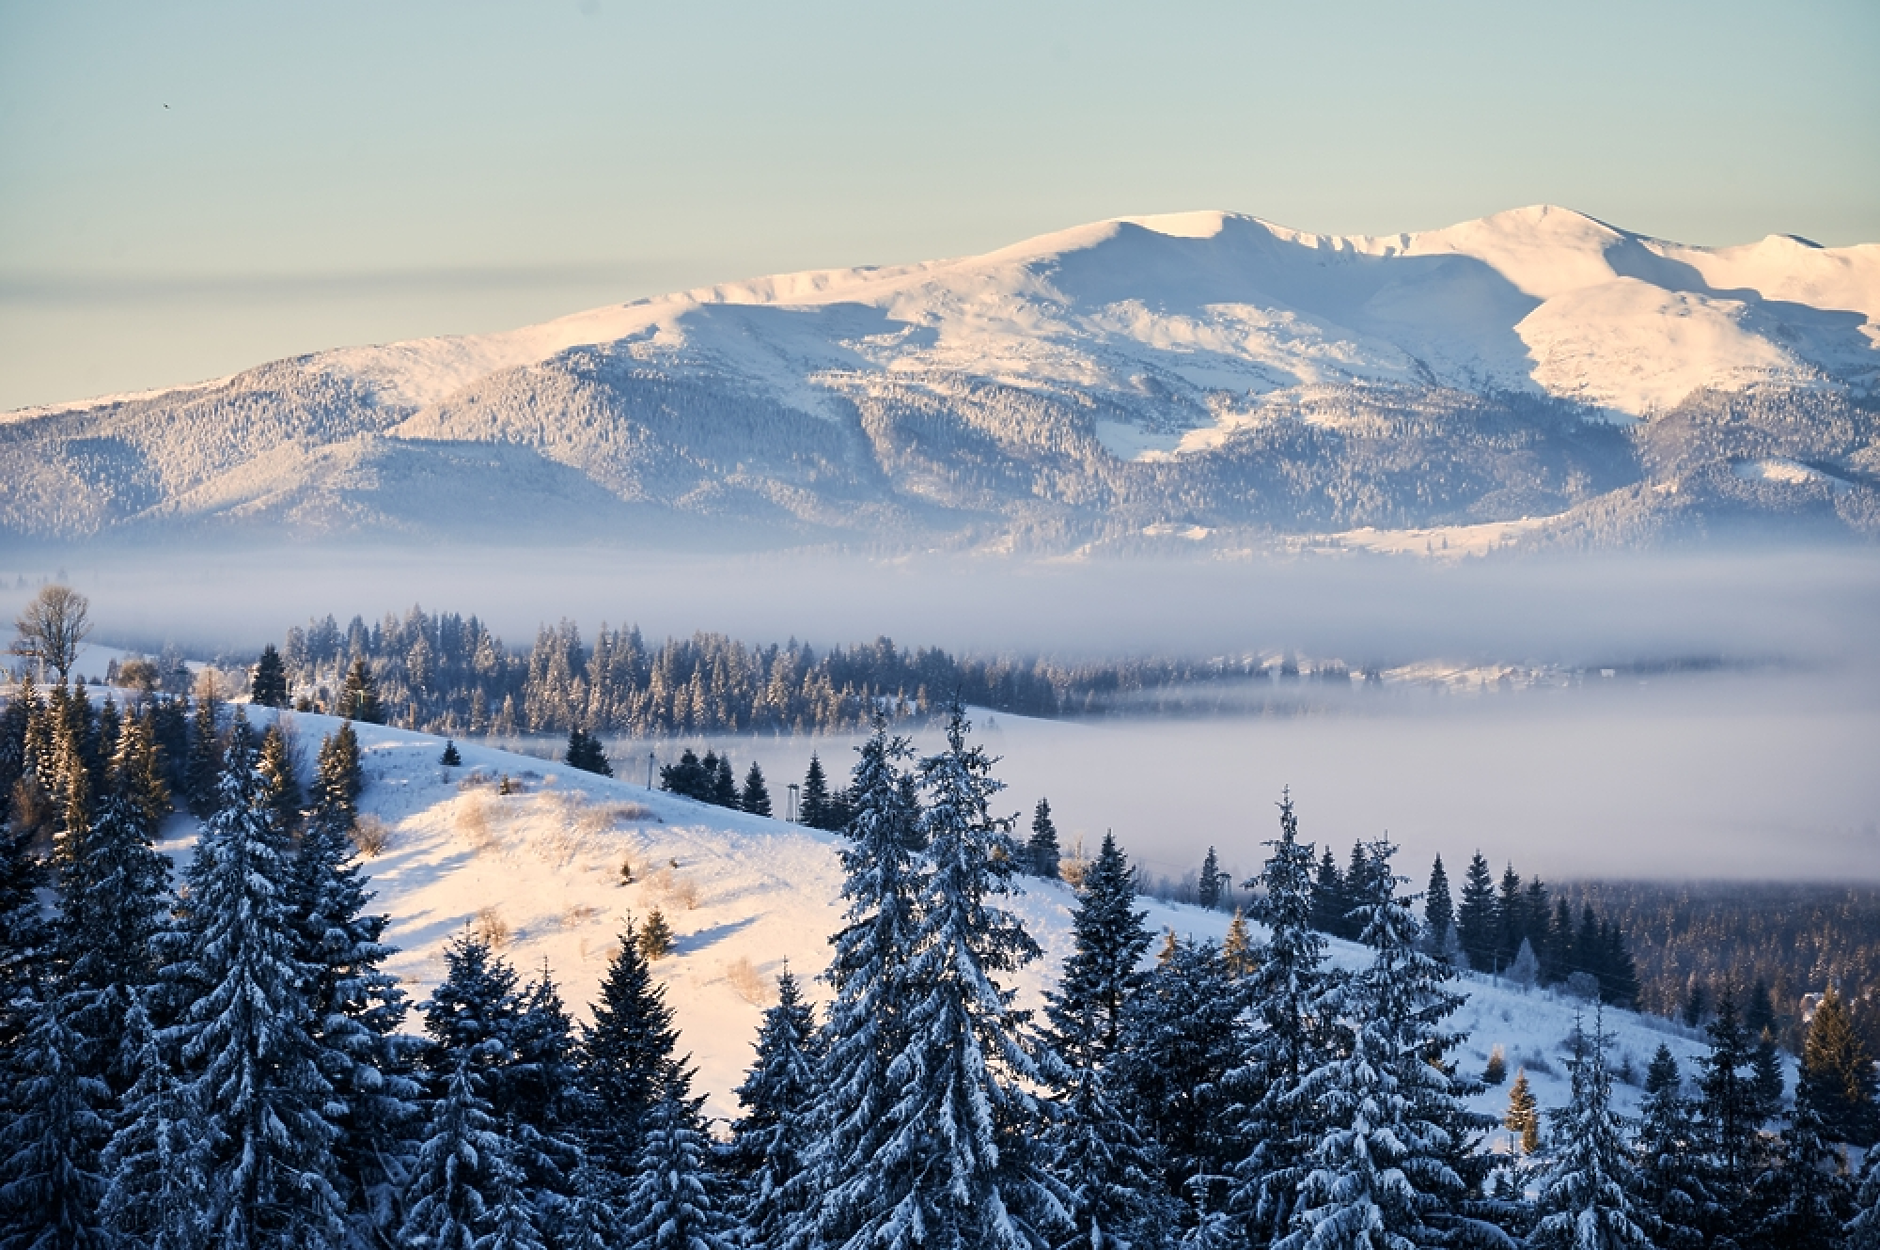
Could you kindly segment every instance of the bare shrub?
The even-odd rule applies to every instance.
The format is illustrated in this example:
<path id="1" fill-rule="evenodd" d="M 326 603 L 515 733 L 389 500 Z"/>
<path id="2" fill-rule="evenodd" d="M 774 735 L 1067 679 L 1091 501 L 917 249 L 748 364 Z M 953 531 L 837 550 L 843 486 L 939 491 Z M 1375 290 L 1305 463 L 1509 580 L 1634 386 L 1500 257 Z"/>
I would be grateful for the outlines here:
<path id="1" fill-rule="evenodd" d="M 360 853 L 368 858 L 376 858 L 389 849 L 391 842 L 391 831 L 381 819 L 369 814 L 361 814 L 356 819 L 353 832 L 353 841 Z"/>
<path id="2" fill-rule="evenodd" d="M 466 792 L 480 788 L 491 786 L 494 779 L 479 768 L 471 771 L 460 779 L 457 784 L 460 791 Z"/>
<path id="3" fill-rule="evenodd" d="M 560 925 L 564 928 L 576 927 L 600 915 L 600 909 L 587 904 L 571 904 L 564 908 L 560 917 Z"/>
<path id="4" fill-rule="evenodd" d="M 480 940 L 493 949 L 500 949 L 507 945 L 511 937 L 511 929 L 495 906 L 486 906 L 476 912 L 471 923 L 472 930 Z"/>
<path id="5" fill-rule="evenodd" d="M 761 974 L 747 957 L 740 957 L 725 965 L 725 979 L 735 992 L 748 1003 L 761 1008 L 768 1008 L 775 1000 L 775 987 L 773 982 Z"/>
<path id="6" fill-rule="evenodd" d="M 456 830 L 477 853 L 492 853 L 500 847 L 496 839 L 487 801 L 481 795 L 469 795 L 458 802 L 455 818 Z"/>

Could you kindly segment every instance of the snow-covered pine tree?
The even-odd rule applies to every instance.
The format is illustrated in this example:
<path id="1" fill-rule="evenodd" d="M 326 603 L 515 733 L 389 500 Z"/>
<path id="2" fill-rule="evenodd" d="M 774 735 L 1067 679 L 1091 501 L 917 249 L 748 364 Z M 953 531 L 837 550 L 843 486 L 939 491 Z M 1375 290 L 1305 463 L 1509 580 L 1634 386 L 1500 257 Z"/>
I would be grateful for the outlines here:
<path id="1" fill-rule="evenodd" d="M 1753 1053 L 1749 1037 L 1740 1019 L 1734 994 L 1726 989 L 1717 1002 L 1716 1015 L 1706 1030 L 1711 1049 L 1701 1061 L 1699 1120 L 1708 1159 L 1708 1187 L 1716 1206 L 1716 1218 L 1706 1231 L 1714 1235 L 1728 1235 L 1747 1221 L 1750 1189 L 1765 1160 L 1765 1151 L 1761 1138 L 1762 1108 L 1750 1070 Z"/>
<path id="2" fill-rule="evenodd" d="M 1440 953 L 1445 949 L 1449 936 L 1455 925 L 1455 911 L 1449 882 L 1440 853 L 1434 859 L 1425 895 L 1424 932 L 1427 944 L 1433 953 Z"/>
<path id="3" fill-rule="evenodd" d="M 1443 1245 L 1462 1240 L 1511 1248 L 1514 1242 L 1493 1225 L 1463 1214 L 1466 1183 L 1452 1163 L 1463 1148 L 1456 1131 L 1470 1119 L 1458 1104 L 1451 1077 L 1439 1058 L 1456 1040 L 1438 1027 L 1462 1000 L 1445 986 L 1452 974 L 1444 964 L 1417 948 L 1417 925 L 1389 862 L 1396 848 L 1381 840 L 1370 851 L 1369 896 L 1359 908 L 1365 943 L 1375 949 L 1371 964 L 1348 980 L 1333 984 L 1317 1003 L 1318 1014 L 1345 1019 L 1353 1030 L 1349 1051 L 1332 1056 L 1304 1078 L 1301 1095 L 1320 1106 L 1329 1127 L 1311 1153 L 1290 1233 L 1275 1245 L 1285 1250 Z"/>
<path id="4" fill-rule="evenodd" d="M 743 1113 L 733 1124 L 728 1159 L 739 1189 L 734 1206 L 747 1242 L 760 1247 L 780 1246 L 793 1231 L 815 1196 L 807 1164 L 817 1092 L 817 1038 L 811 1006 L 803 999 L 796 980 L 786 966 L 777 979 L 778 1001 L 766 1011 L 757 1039 L 753 1065 L 735 1093 Z"/>
<path id="5" fill-rule="evenodd" d="M 208 1207 L 208 1191 L 197 1146 L 209 1133 L 195 1100 L 195 1089 L 181 1078 L 163 1053 L 141 997 L 134 999 L 126 1019 L 123 1050 L 132 1056 L 136 1077 L 121 1101 L 114 1134 L 100 1157 L 100 1170 L 107 1182 L 100 1211 L 104 1225 L 120 1246 L 148 1250 L 201 1250 L 209 1244 L 201 1220 Z"/>
<path id="6" fill-rule="evenodd" d="M 1162 1165 L 1152 1142 L 1145 1140 L 1113 1091 L 1113 1070 L 1126 1005 L 1144 980 L 1137 968 L 1152 938 L 1136 908 L 1133 871 L 1108 831 L 1100 852 L 1084 873 L 1077 908 L 1072 914 L 1073 948 L 1055 991 L 1046 996 L 1051 1046 L 1063 1063 L 1051 1073 L 1054 1109 L 1043 1134 L 1042 1150 L 1068 1210 L 1071 1232 L 1052 1238 L 1054 1247 L 1133 1250 L 1164 1244 L 1177 1210 L 1164 1190 Z"/>
<path id="7" fill-rule="evenodd" d="M 1026 871 L 1035 876 L 1048 880 L 1058 880 L 1060 873 L 1061 848 L 1048 800 L 1041 797 L 1034 810 L 1030 835 L 1025 848 Z"/>
<path id="8" fill-rule="evenodd" d="M 1494 882 L 1486 858 L 1477 849 L 1468 865 L 1455 918 L 1460 945 L 1472 968 L 1483 971 L 1495 971 L 1494 955 L 1498 939 L 1499 928 L 1496 915 Z"/>
<path id="9" fill-rule="evenodd" d="M 1328 845 L 1323 851 L 1316 870 L 1313 893 L 1312 928 L 1324 934 L 1338 934 L 1344 923 L 1344 918 L 1350 907 L 1343 876 L 1331 849 Z"/>
<path id="10" fill-rule="evenodd" d="M 812 752 L 812 757 L 807 767 L 797 813 L 797 822 L 812 828 L 822 829 L 829 827 L 829 791 L 827 777 L 816 752 Z"/>
<path id="11" fill-rule="evenodd" d="M 574 1177 L 583 1160 L 581 1129 L 589 1118 L 581 1083 L 574 1029 L 545 961 L 539 975 L 523 992 L 512 1035 L 513 1060 L 503 1074 L 497 1108 L 512 1144 L 518 1190 L 533 1210 L 542 1233 L 551 1235 L 573 1219 Z"/>
<path id="12" fill-rule="evenodd" d="M 348 810 L 323 786 L 310 813 L 293 870 L 290 897 L 298 959 L 308 971 L 305 989 L 310 1011 L 309 1031 L 318 1051 L 318 1063 L 342 1110 L 335 1120 L 334 1183 L 357 1230 L 388 1236 L 396 1229 L 398 1200 L 422 1130 L 421 1089 L 414 1077 L 421 1043 L 400 1031 L 409 1010 L 404 991 L 382 965 L 396 950 L 381 940 L 389 918 L 366 911 L 372 896 L 365 886 L 350 833 Z"/>
<path id="13" fill-rule="evenodd" d="M 27 1031 L 31 1003 L 37 998 L 35 986 L 47 961 L 52 934 L 42 915 L 38 890 L 46 874 L 32 847 L 33 832 L 29 826 L 0 822 L 0 1054 L 10 1050 Z"/>
<path id="14" fill-rule="evenodd" d="M 1314 1007 L 1325 989 L 1325 937 L 1313 927 L 1314 887 L 1314 846 L 1299 841 L 1297 815 L 1288 789 L 1279 800 L 1279 837 L 1265 842 L 1270 851 L 1259 875 L 1244 883 L 1270 933 L 1245 987 L 1254 1029 L 1244 1061 L 1227 1080 L 1236 1099 L 1237 1139 L 1247 1144 L 1247 1153 L 1232 1165 L 1233 1184 L 1226 1207 L 1257 1242 L 1266 1243 L 1286 1233 L 1307 1157 L 1323 1132 L 1310 1102 L 1301 1096 L 1302 1081 L 1327 1056 L 1331 1042 Z"/>
<path id="15" fill-rule="evenodd" d="M 695 1112 L 681 1090 L 669 1085 L 646 1117 L 632 1185 L 622 1212 L 624 1250 L 733 1250 L 737 1243 L 729 1234 L 728 1221 L 714 1192 L 707 1166 L 709 1143 L 695 1123 Z"/>
<path id="16" fill-rule="evenodd" d="M 753 761 L 748 771 L 739 796 L 739 806 L 748 813 L 766 816 L 772 815 L 772 805 L 763 773 L 757 761 Z"/>
<path id="17" fill-rule="evenodd" d="M 630 1176 L 641 1145 L 646 1118 L 670 1087 L 689 1090 L 690 1073 L 675 1053 L 678 1038 L 663 987 L 655 983 L 630 916 L 591 1011 L 592 1023 L 584 1030 L 581 1053 L 583 1081 L 591 1116 L 588 1139 L 597 1164 L 621 1179 Z"/>
<path id="18" fill-rule="evenodd" d="M 1163 1162 L 1165 1190 L 1183 1202 L 1183 1224 L 1192 1226 L 1200 1210 L 1220 1210 L 1225 1195 L 1228 1170 L 1244 1152 L 1237 1147 L 1228 1076 L 1242 1064 L 1246 1041 L 1241 1020 L 1246 983 L 1230 978 L 1214 943 L 1175 939 L 1171 932 L 1168 945 L 1138 991 L 1128 998 L 1114 1067 L 1119 1100 L 1156 1145 Z"/>
<path id="19" fill-rule="evenodd" d="M 290 867 L 273 822 L 246 721 L 237 716 L 219 789 L 216 814 L 204 825 L 197 854 L 186 874 L 189 889 L 182 911 L 187 967 L 181 979 L 202 989 L 175 1030 L 182 1058 L 193 1075 L 194 1096 L 211 1131 L 199 1145 L 211 1191 L 206 1224 L 212 1239 L 225 1246 L 328 1245 L 342 1236 L 341 1201 L 330 1181 L 335 1128 L 325 1115 L 334 1091 L 320 1071 L 303 989 L 310 971 L 298 960 L 290 906 Z"/>
<path id="20" fill-rule="evenodd" d="M 220 722 L 221 703 L 211 682 L 205 682 L 198 690 L 190 720 L 186 769 L 188 802 L 191 811 L 205 820 L 214 814 L 220 795 L 220 779 L 225 771 Z"/>
<path id="21" fill-rule="evenodd" d="M 1216 910 L 1220 905 L 1223 885 L 1227 875 L 1220 870 L 1216 848 L 1210 844 L 1197 875 L 1195 896 L 1197 905 L 1207 910 Z"/>
<path id="22" fill-rule="evenodd" d="M 1639 1177 L 1625 1139 L 1624 1125 L 1611 1103 L 1611 1075 L 1605 1059 L 1610 1040 L 1597 1013 L 1591 1035 L 1579 1023 L 1572 1034 L 1571 1095 L 1568 1105 L 1554 1112 L 1556 1147 L 1539 1180 L 1540 1218 L 1528 1245 L 1551 1250 L 1624 1250 L 1627 1246 L 1653 1250 L 1638 1199 Z"/>
<path id="23" fill-rule="evenodd" d="M 1857 1184 L 1854 1202 L 1854 1214 L 1846 1226 L 1847 1250 L 1880 1250 L 1880 1149 L 1868 1150 Z"/>
<path id="24" fill-rule="evenodd" d="M 1682 1095 L 1682 1078 L 1670 1048 L 1661 1042 L 1648 1068 L 1636 1152 L 1640 1160 L 1640 1190 L 1646 1226 L 1659 1250 L 1697 1250 L 1705 1244 L 1701 1228 L 1710 1222 L 1707 1211 L 1710 1201 L 1704 1184 L 1698 1134 L 1689 1102 Z"/>
<path id="25" fill-rule="evenodd" d="M 1778 1165 L 1760 1173 L 1755 1186 L 1755 1204 L 1761 1215 L 1755 1238 L 1763 1245 L 1788 1250 L 1831 1250 L 1842 1245 L 1846 1222 L 1853 1216 L 1853 1188 L 1844 1172 L 1844 1159 L 1826 1140 L 1823 1121 L 1815 1105 L 1815 1088 L 1805 1083 L 1798 1090 L 1789 1126 L 1784 1132 Z"/>
<path id="26" fill-rule="evenodd" d="M 508 1144 L 498 1129 L 483 1089 L 485 1073 L 495 1061 L 494 1053 L 502 1043 L 492 1039 L 451 1052 L 447 1060 L 452 1066 L 441 1075 L 440 1092 L 432 1102 L 425 1136 L 411 1175 L 405 1201 L 406 1214 L 397 1237 L 398 1244 L 433 1250 L 480 1250 L 493 1227 L 493 1200 L 510 1167 Z"/>
<path id="27" fill-rule="evenodd" d="M 110 1245 L 99 1212 L 105 1186 L 97 1158 L 111 1127 L 100 1111 L 111 1103 L 106 1083 L 81 1071 L 82 1038 L 65 1015 L 72 999 L 52 980 L 29 1010 L 26 1035 L 5 1053 L 3 1073 L 7 1083 L 0 1134 L 0 1247 L 12 1250 L 101 1250 Z"/>
<path id="28" fill-rule="evenodd" d="M 989 801 L 1002 787 L 983 748 L 965 743 L 969 724 L 957 703 L 950 711 L 946 748 L 919 763 L 926 806 L 921 818 L 929 865 L 915 909 L 916 929 L 906 968 L 906 1046 L 888 1063 L 890 1097 L 881 1150 L 861 1162 L 871 1194 L 850 1234 L 859 1244 L 1018 1249 L 1029 1246 L 1043 1221 L 1061 1212 L 1047 1179 L 1027 1153 L 1027 1133 L 1038 1113 L 1025 1084 L 1040 1080 L 1040 1066 L 1020 1040 L 1010 992 L 996 978 L 1036 957 L 1039 949 L 1016 918 L 991 901 L 1007 893 L 1016 858 L 1007 820 L 992 816 Z"/>
<path id="29" fill-rule="evenodd" d="M 357 801 L 363 787 L 363 777 L 358 739 L 351 722 L 344 722 L 338 729 L 324 738 L 319 751 L 312 799 L 315 807 L 324 807 L 341 817 L 349 834 L 357 818 Z"/>
<path id="30" fill-rule="evenodd" d="M 830 939 L 835 951 L 825 975 L 834 995 L 821 1030 L 820 1096 L 815 1114 L 816 1138 L 809 1157 L 817 1208 L 800 1230 L 805 1241 L 821 1237 L 838 1245 L 879 1211 L 884 1197 L 870 1169 L 885 1140 L 887 1111 L 897 1091 L 889 1078 L 889 1064 L 905 1047 L 907 994 L 905 962 L 915 940 L 915 897 L 921 890 L 921 867 L 912 850 L 919 814 L 917 798 L 903 784 L 912 749 L 906 737 L 888 735 L 885 719 L 877 717 L 871 737 L 860 747 L 850 786 L 855 808 L 839 857 L 844 871 L 845 926 Z"/>
<path id="31" fill-rule="evenodd" d="M 365 655 L 355 655 L 346 674 L 339 702 L 339 714 L 346 719 L 367 724 L 384 724 L 384 713 L 380 702 L 376 683 Z"/>
<path id="32" fill-rule="evenodd" d="M 61 901 L 58 936 L 71 1025 L 85 1040 L 81 1070 L 107 1081 L 116 1097 L 136 1079 L 133 1064 L 121 1048 L 125 1019 L 139 990 L 153 980 L 156 971 L 152 941 L 168 919 L 170 874 L 168 860 L 154 849 L 157 813 L 167 806 L 168 796 L 156 768 L 148 721 L 133 719 L 123 725 L 118 735 L 96 817 L 72 856 L 60 860 L 58 882 Z"/>

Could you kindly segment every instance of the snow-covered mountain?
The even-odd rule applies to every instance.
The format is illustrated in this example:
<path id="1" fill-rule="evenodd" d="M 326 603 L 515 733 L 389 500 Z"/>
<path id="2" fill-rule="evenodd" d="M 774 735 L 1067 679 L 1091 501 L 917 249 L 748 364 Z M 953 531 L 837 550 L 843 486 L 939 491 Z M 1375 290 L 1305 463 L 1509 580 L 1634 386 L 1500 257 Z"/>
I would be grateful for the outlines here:
<path id="1" fill-rule="evenodd" d="M 829 962 L 828 937 L 841 926 L 839 836 L 699 803 L 635 784 L 473 744 L 459 744 L 462 767 L 440 767 L 441 738 L 391 728 L 358 724 L 365 784 L 360 811 L 384 830 L 382 851 L 364 862 L 378 910 L 393 918 L 385 939 L 402 950 L 388 966 L 418 1001 L 444 976 L 443 944 L 469 927 L 486 936 L 527 980 L 547 964 L 577 1015 L 595 999 L 625 918 L 659 908 L 676 933 L 676 952 L 655 964 L 713 1115 L 736 1114 L 732 1091 L 743 1078 L 763 1009 L 773 999 L 776 974 L 787 964 L 819 1002 L 828 994 L 815 978 Z M 1543 1106 L 1564 1106 L 1569 1092 L 1562 1051 L 1585 1004 L 1550 991 L 1527 991 L 1486 977 L 1461 982 L 1469 998 L 1452 1022 L 1470 1035 L 1456 1053 L 1460 1071 L 1478 1075 L 1494 1046 L 1504 1048 L 1510 1073 L 1524 1066 Z M 1070 915 L 1076 896 L 1063 884 L 1025 879 L 1025 893 L 1006 901 L 1046 953 L 1009 979 L 1025 1004 L 1037 1006 L 1071 949 Z M 1670 1045 L 1686 1071 L 1704 1048 L 1687 1029 L 1630 1013 L 1609 1012 L 1605 1022 L 1617 1039 L 1614 1060 L 1641 1074 L 1659 1042 Z M 1224 937 L 1228 916 L 1144 898 L 1149 925 L 1201 940 Z M 320 715 L 283 713 L 305 756 L 340 722 Z M 163 844 L 180 862 L 193 851 L 195 821 L 173 816 Z M 1357 967 L 1370 953 L 1356 944 L 1333 940 L 1331 958 L 1341 966 Z M 1506 1107 L 1507 1089 L 1484 1090 L 1474 1104 L 1499 1116 Z M 1274 829 L 1223 830 L 1252 848 Z M 1635 1111 L 1641 1090 L 1621 1084 L 1616 1095 L 1623 1110 Z M 621 882 L 622 863 L 633 865 L 634 883 Z M 272 713 L 249 709 L 257 727 Z"/>
<path id="2" fill-rule="evenodd" d="M 1290 530 L 1497 521 L 1564 511 L 1617 490 L 1681 485 L 1696 465 L 1723 468 L 1697 485 L 1751 504 L 1801 500 L 1862 528 L 1880 468 L 1871 398 L 1880 382 L 1880 244 L 1827 249 L 1787 236 L 1713 250 L 1648 238 L 1545 205 L 1433 231 L 1380 237 L 1318 236 L 1223 212 L 1117 219 L 1043 236 L 982 256 L 904 266 L 809 272 L 717 286 L 590 312 L 507 333 L 335 350 L 176 390 L 16 412 L 0 421 L 0 461 L 18 493 L 0 505 L 0 527 L 17 534 L 70 536 L 205 523 L 315 534 L 354 530 L 448 533 L 500 514 L 509 526 L 564 533 L 573 516 L 638 532 L 705 516 L 808 533 L 1014 535 L 1063 544 L 1169 525 Z M 1745 477 L 1732 464 L 1790 458 L 1822 476 Z M 1628 427 L 1684 416 L 1668 450 Z"/>

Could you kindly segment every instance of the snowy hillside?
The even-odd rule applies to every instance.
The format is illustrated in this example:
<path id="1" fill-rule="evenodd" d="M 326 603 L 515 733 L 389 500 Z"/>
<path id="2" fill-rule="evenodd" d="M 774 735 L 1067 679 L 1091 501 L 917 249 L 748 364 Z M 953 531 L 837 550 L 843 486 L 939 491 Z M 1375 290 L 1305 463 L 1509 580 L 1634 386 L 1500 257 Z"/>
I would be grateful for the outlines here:
<path id="1" fill-rule="evenodd" d="M 727 518 L 750 540 L 776 521 L 799 533 L 947 533 L 978 542 L 1016 531 L 1058 546 L 1175 524 L 1301 530 L 1497 522 L 1558 513 L 1636 483 L 1652 470 L 1615 430 L 1599 428 L 1747 392 L 1842 405 L 1872 395 L 1880 378 L 1880 244 L 1825 249 L 1785 236 L 1714 250 L 1655 240 L 1545 205 L 1433 231 L 1378 237 L 1320 236 L 1221 211 L 1118 219 L 1038 237 L 982 256 L 905 266 L 808 272 L 716 286 L 588 312 L 515 332 L 333 350 L 182 390 L 15 412 L 0 420 L 0 462 L 20 488 L 0 509 L 0 531 L 58 537 L 203 523 L 296 532 L 458 533 L 499 513 L 508 531 L 559 531 L 574 505 L 628 528 L 671 514 Z M 1858 408 L 1848 430 L 1762 449 L 1873 485 L 1872 413 Z M 1821 483 L 1764 481 L 1736 503 L 1791 499 L 1864 518 L 1863 503 L 1835 504 Z M 501 503 L 467 516 L 463 498 Z"/>
<path id="2" fill-rule="evenodd" d="M 418 1000 L 443 976 L 441 945 L 468 925 L 489 936 L 526 979 L 546 960 L 571 1007 L 584 1008 L 594 997 L 625 916 L 660 908 L 678 935 L 676 953 L 656 964 L 715 1115 L 735 1112 L 730 1091 L 742 1080 L 761 1013 L 785 962 L 805 980 L 821 972 L 828 958 L 827 938 L 839 926 L 837 836 L 723 809 L 533 759 L 460 743 L 462 767 L 440 768 L 441 739 L 388 728 L 359 725 L 366 783 L 360 810 L 385 826 L 386 849 L 366 862 L 378 909 L 393 917 L 387 939 L 403 951 L 389 966 Z M 1479 1075 L 1493 1045 L 1504 1047 L 1510 1074 L 1525 1065 L 1543 1107 L 1562 1105 L 1568 1095 L 1562 1045 L 1572 1028 L 1576 1004 L 1547 992 L 1529 993 L 1482 979 L 1466 983 L 1470 998 L 1455 1020 L 1471 1037 L 1457 1055 L 1462 1072 Z M 1022 997 L 1034 1006 L 1069 950 L 1070 888 L 1030 879 L 1012 906 L 1047 953 L 1016 980 Z M 1668 1041 L 1684 1068 L 1702 1049 L 1683 1029 L 1616 1012 L 1606 1022 L 1616 1036 L 1615 1065 L 1630 1057 L 1639 1077 L 1657 1044 Z M 1223 937 L 1227 916 L 1144 899 L 1151 926 L 1202 939 Z M 283 718 L 304 754 L 339 724 L 330 717 L 287 713 Z M 193 840 L 193 822 L 177 816 L 164 843 L 180 856 Z M 1369 957 L 1362 947 L 1334 941 L 1333 960 L 1354 967 Z M 1506 1108 L 1506 1086 L 1482 1093 L 1475 1105 L 1498 1115 Z M 1621 1107 L 1635 1109 L 1640 1089 L 1621 1084 Z M 1274 830 L 1232 831 L 1251 847 Z M 636 882 L 620 883 L 622 861 L 632 861 Z M 497 793 L 505 775 L 517 792 Z"/>

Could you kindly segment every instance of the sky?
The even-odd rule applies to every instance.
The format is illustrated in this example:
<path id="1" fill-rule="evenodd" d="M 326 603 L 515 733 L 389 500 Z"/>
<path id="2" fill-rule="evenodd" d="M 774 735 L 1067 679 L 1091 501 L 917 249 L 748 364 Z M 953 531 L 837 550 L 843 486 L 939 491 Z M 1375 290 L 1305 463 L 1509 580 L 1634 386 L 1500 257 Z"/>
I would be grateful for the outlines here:
<path id="1" fill-rule="evenodd" d="M 331 346 L 514 327 L 581 309 L 729 279 L 815 267 L 893 263 L 986 251 L 1032 235 L 1117 215 L 1222 207 L 1313 231 L 1381 233 L 1436 227 L 1529 203 L 1556 202 L 1645 234 L 1716 246 L 1792 232 L 1832 246 L 1880 240 L 1880 8 L 1869 1 L 1659 3 L 1024 4 L 438 3 L 300 5 L 0 0 L 0 410 L 224 375 L 265 360 Z"/>

